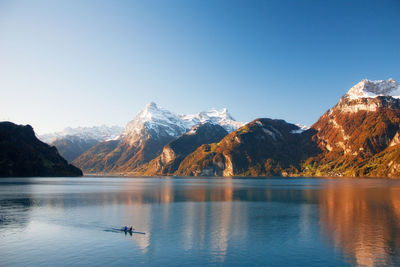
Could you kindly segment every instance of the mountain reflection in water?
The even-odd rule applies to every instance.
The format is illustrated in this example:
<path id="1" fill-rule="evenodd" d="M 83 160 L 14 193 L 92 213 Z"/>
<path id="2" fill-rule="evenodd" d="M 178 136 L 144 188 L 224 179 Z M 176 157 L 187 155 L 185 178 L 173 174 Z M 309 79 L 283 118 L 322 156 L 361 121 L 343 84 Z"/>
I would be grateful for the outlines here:
<path id="1" fill-rule="evenodd" d="M 345 254 L 355 260 L 354 264 L 361 266 L 380 266 L 385 265 L 392 266 L 400 263 L 398 258 L 400 245 L 400 188 L 387 186 L 383 185 L 379 183 L 375 185 L 373 180 L 367 180 L 370 186 L 362 185 L 357 183 L 347 182 L 344 184 L 338 185 L 333 182 L 326 185 L 324 189 L 319 192 L 320 219 L 322 228 L 326 236 L 333 241 L 335 246 L 343 250 Z"/>
<path id="2" fill-rule="evenodd" d="M 36 262 L 42 252 L 45 259 L 46 247 L 45 235 L 54 240 L 53 229 L 60 237 L 60 242 L 70 239 L 75 244 L 74 235 L 87 241 L 85 248 L 93 246 L 93 255 L 102 254 L 101 264 L 114 264 L 119 250 L 127 246 L 106 229 L 132 224 L 147 235 L 127 235 L 135 249 L 132 254 L 144 264 L 169 265 L 173 260 L 175 264 L 208 263 L 229 265 L 238 262 L 247 262 L 256 265 L 314 265 L 334 266 L 346 264 L 362 266 L 400 265 L 400 181 L 364 179 L 355 180 L 345 179 L 182 179 L 56 178 L 14 179 L 0 179 L 0 235 L 3 239 L 0 249 L 1 255 L 10 255 L 0 265 L 7 265 L 12 257 L 27 257 L 25 263 L 38 264 L 52 264 L 52 262 Z M 24 250 L 24 246 L 29 247 L 28 253 L 11 254 L 15 251 Z M 39 239 L 42 245 L 41 250 L 34 250 L 34 245 Z M 64 255 L 54 259 L 68 261 L 72 256 Z M 24 232 L 26 237 L 14 238 L 20 232 Z M 119 255 L 122 266 L 127 263 Z M 108 243 L 107 250 L 99 252 Z M 92 263 L 93 259 L 88 258 L 86 263 Z M 84 264 L 84 259 L 74 259 Z M 25 262 L 17 261 L 18 265 Z"/>

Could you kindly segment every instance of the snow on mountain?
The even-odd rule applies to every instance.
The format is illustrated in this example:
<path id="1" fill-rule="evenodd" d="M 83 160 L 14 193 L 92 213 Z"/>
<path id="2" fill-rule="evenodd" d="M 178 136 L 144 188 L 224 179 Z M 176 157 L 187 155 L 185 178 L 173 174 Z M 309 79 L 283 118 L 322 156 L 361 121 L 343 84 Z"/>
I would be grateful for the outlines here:
<path id="1" fill-rule="evenodd" d="M 67 137 L 74 138 L 78 137 L 84 140 L 95 140 L 100 142 L 108 140 L 112 140 L 118 138 L 123 131 L 123 127 L 117 126 L 112 126 L 100 125 L 102 126 L 84 127 L 78 127 L 74 128 L 68 127 L 62 131 L 53 133 L 44 134 L 39 136 L 39 139 L 49 144 L 57 140 Z"/>
<path id="2" fill-rule="evenodd" d="M 351 99 L 351 100 L 355 99 L 364 98 L 373 98 L 379 96 L 391 96 L 395 98 L 400 98 L 400 87 L 398 83 L 392 79 L 384 80 L 377 80 L 373 81 L 366 79 L 364 79 L 349 90 L 345 96 Z"/>
<path id="3" fill-rule="evenodd" d="M 243 125 L 243 123 L 235 121 L 225 108 L 219 111 L 214 109 L 209 111 L 203 112 L 193 115 L 177 115 L 163 108 L 157 106 L 154 102 L 150 102 L 133 120 L 128 123 L 123 134 L 124 139 L 132 144 L 140 140 L 142 136 L 147 134 L 153 137 L 164 137 L 168 136 L 177 137 L 181 135 L 192 128 L 193 126 L 208 122 L 219 125 L 226 129 L 228 132 L 232 132 Z"/>
<path id="4" fill-rule="evenodd" d="M 214 124 L 218 124 L 224 128 L 229 132 L 235 131 L 239 128 L 244 125 L 244 123 L 236 121 L 228 112 L 226 108 L 219 110 L 213 109 L 209 111 L 204 111 L 197 114 L 191 115 L 180 115 L 180 117 L 186 124 L 189 129 L 193 126 L 207 122 Z"/>
<path id="5" fill-rule="evenodd" d="M 158 107 L 154 102 L 149 102 L 145 107 L 133 120 L 128 123 L 122 136 L 126 140 L 128 140 L 128 143 L 132 144 L 140 140 L 143 135 L 150 135 L 158 138 L 171 136 L 173 137 L 177 137 L 186 132 L 187 128 L 185 123 L 181 119 L 180 117 L 163 108 Z"/>
<path id="6" fill-rule="evenodd" d="M 311 128 L 309 127 L 311 126 L 307 126 L 300 124 L 294 124 L 300 128 L 296 130 L 292 130 L 291 133 L 295 134 L 299 134 Z"/>

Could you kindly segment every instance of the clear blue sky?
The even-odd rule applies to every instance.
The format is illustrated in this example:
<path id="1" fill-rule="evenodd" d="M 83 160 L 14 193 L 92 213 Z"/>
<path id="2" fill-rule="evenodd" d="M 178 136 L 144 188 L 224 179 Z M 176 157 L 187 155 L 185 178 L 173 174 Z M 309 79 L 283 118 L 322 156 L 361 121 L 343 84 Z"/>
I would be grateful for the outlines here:
<path id="1" fill-rule="evenodd" d="M 245 1 L 192 0 L 128 1 L 34 1 L 0 1 L 0 120 L 9 120 L 19 123 L 29 123 L 40 133 L 59 130 L 67 126 L 125 125 L 147 102 L 152 101 L 176 113 L 196 113 L 203 110 L 226 107 L 237 120 L 248 121 L 258 117 L 282 118 L 290 122 L 311 125 L 352 86 L 362 79 L 393 79 L 400 81 L 400 0 L 352 1 L 301 0 Z"/>

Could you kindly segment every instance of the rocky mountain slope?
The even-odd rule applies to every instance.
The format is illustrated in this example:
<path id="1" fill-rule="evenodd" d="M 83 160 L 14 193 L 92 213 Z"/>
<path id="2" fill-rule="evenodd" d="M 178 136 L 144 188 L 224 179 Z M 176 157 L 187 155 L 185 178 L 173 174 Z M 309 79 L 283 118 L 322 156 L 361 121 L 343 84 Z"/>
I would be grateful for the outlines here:
<path id="1" fill-rule="evenodd" d="M 300 129 L 298 126 L 286 122 L 282 120 L 262 119 L 256 119 L 228 135 L 218 143 L 206 144 L 201 146 L 183 160 L 175 174 L 185 176 L 259 176 L 261 175 L 266 176 L 281 175 L 299 173 L 301 160 L 306 158 L 317 151 L 316 147 L 303 151 L 303 146 L 302 135 L 308 133 L 298 133 Z"/>
<path id="2" fill-rule="evenodd" d="M 123 131 L 123 128 L 118 126 L 113 126 L 109 127 L 105 125 L 100 126 L 88 127 L 81 127 L 73 128 L 69 127 L 60 132 L 53 133 L 41 135 L 39 135 L 39 139 L 51 145 L 56 147 L 61 155 L 70 162 L 71 162 L 79 156 L 90 148 L 99 143 L 104 141 L 109 140 L 117 139 Z"/>
<path id="3" fill-rule="evenodd" d="M 162 153 L 163 147 L 183 134 L 196 124 L 207 122 L 213 124 L 220 125 L 228 130 L 233 130 L 243 124 L 234 120 L 225 109 L 219 112 L 215 110 L 208 112 L 203 112 L 196 115 L 177 115 L 165 109 L 158 107 L 155 103 L 151 102 L 131 121 L 127 125 L 117 142 L 113 142 L 109 141 L 100 143 L 90 149 L 72 162 L 81 168 L 86 172 L 133 172 L 142 165 L 149 162 Z M 101 156 L 97 153 L 101 150 Z"/>
<path id="4" fill-rule="evenodd" d="M 340 99 L 339 103 L 325 113 L 312 127 L 316 132 L 313 139 L 322 151 L 318 156 L 310 158 L 304 165 L 304 174 L 315 175 L 340 176 L 376 176 L 384 174 L 384 176 L 394 176 L 399 175 L 400 162 L 396 160 L 398 139 L 400 124 L 400 86 L 392 79 L 385 81 L 375 81 L 363 80 L 352 88 Z M 392 161 L 390 167 L 386 164 L 377 164 L 378 159 L 385 158 L 388 164 Z"/>
<path id="5" fill-rule="evenodd" d="M 204 144 L 208 144 L 218 142 L 229 133 L 221 126 L 207 122 L 202 124 L 194 126 L 187 132 L 165 146 L 164 147 L 160 155 L 141 168 L 145 175 L 171 175 L 175 173 L 179 167 L 181 162 L 185 159 L 185 157 L 194 151 L 200 146 Z"/>
<path id="6" fill-rule="evenodd" d="M 400 177 L 400 86 L 393 80 L 375 81 L 363 80 L 348 91 L 335 106 L 322 115 L 318 121 L 309 129 L 298 135 L 289 134 L 297 131 L 287 126 L 286 131 L 283 127 L 284 123 L 278 128 L 276 122 L 273 126 L 270 120 L 263 119 L 254 121 L 227 136 L 218 144 L 203 145 L 185 159 L 182 163 L 176 174 L 181 175 L 214 175 L 218 176 L 249 175 L 257 176 L 261 175 L 344 176 L 350 177 L 355 176 Z M 263 135 L 262 131 L 275 134 Z"/>
<path id="7" fill-rule="evenodd" d="M 73 161 L 74 165 L 79 167 L 86 173 L 111 173 L 115 163 L 116 159 L 120 154 L 118 150 L 116 150 L 117 146 L 120 144 L 121 140 L 111 140 L 109 141 L 102 142 L 92 147 L 86 151 Z"/>
<path id="8" fill-rule="evenodd" d="M 282 120 L 264 119 L 257 119 L 245 125 L 235 122 L 225 110 L 205 112 L 194 115 L 175 115 L 151 103 L 128 124 L 120 139 L 112 142 L 104 142 L 97 145 L 73 162 L 88 172 L 112 172 L 144 175 L 220 176 L 358 176 L 400 177 L 400 87 L 393 79 L 376 81 L 363 80 L 350 89 L 335 106 L 330 109 L 310 128 L 300 127 Z M 189 128 L 205 121 L 208 122 L 187 132 Z M 221 131 L 221 127 L 225 128 L 226 132 Z"/>
<path id="9" fill-rule="evenodd" d="M 68 162 L 58 154 L 57 149 L 46 144 L 37 139 L 31 126 L 28 125 L 24 126 L 14 124 L 10 122 L 0 122 L 0 176 L 4 177 L 27 176 L 81 176 L 82 172 L 74 166 L 67 163 Z"/>
<path id="10" fill-rule="evenodd" d="M 61 156 L 62 156 L 69 162 L 71 162 L 78 157 L 83 153 L 95 145 L 99 143 L 100 142 L 94 139 L 83 139 L 77 136 L 66 136 L 66 137 L 58 139 L 50 143 L 51 146 L 55 146 L 58 150 Z"/>

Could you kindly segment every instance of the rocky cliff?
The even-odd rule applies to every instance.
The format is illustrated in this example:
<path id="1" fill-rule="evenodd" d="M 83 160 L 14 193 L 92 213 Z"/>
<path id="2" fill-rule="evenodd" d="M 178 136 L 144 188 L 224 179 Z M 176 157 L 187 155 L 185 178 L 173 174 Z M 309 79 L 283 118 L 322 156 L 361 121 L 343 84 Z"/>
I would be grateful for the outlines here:
<path id="1" fill-rule="evenodd" d="M 165 146 L 164 147 L 160 155 L 154 159 L 148 164 L 142 167 L 143 173 L 146 175 L 173 175 L 178 169 L 181 163 L 186 157 L 200 146 L 204 144 L 208 144 L 218 142 L 229 133 L 221 126 L 207 122 L 202 124 L 194 126 L 187 132 Z"/>

